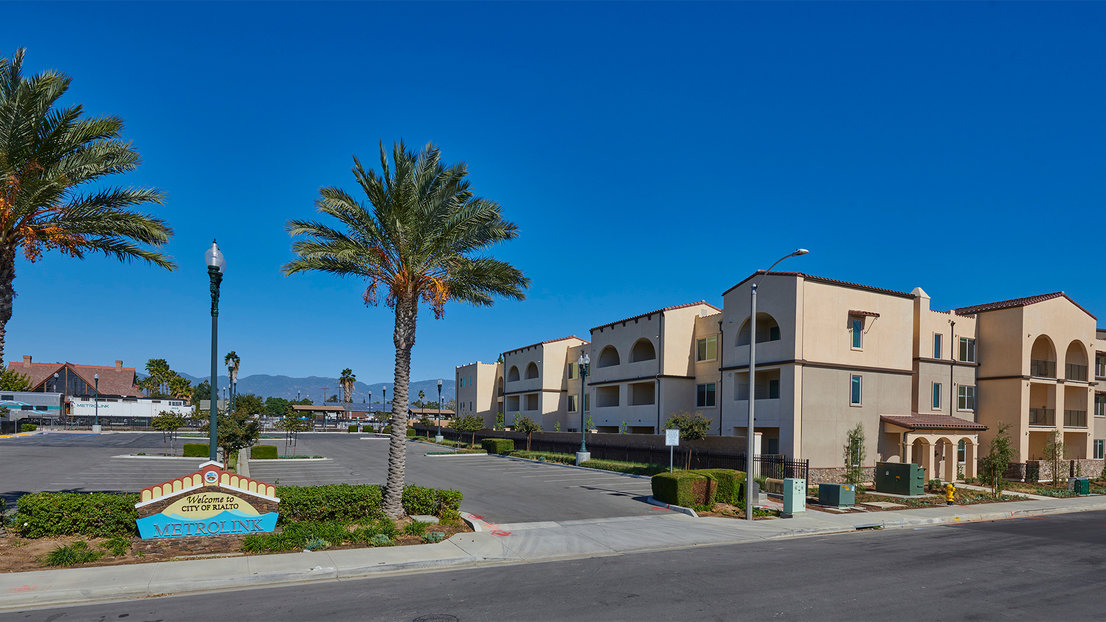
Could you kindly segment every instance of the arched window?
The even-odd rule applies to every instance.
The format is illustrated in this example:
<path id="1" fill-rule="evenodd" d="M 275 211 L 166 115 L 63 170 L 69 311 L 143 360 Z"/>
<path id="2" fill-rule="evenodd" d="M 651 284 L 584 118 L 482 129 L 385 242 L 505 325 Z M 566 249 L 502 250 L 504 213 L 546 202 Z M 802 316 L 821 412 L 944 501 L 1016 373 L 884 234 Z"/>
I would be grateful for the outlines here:
<path id="1" fill-rule="evenodd" d="M 1030 375 L 1037 377 L 1056 378 L 1056 350 L 1050 338 L 1045 335 L 1039 335 L 1034 342 L 1031 351 L 1031 364 Z"/>
<path id="2" fill-rule="evenodd" d="M 526 379 L 534 379 L 538 378 L 539 373 L 537 365 L 533 362 L 531 362 L 527 365 L 525 375 Z"/>
<path id="3" fill-rule="evenodd" d="M 635 362 L 652 360 L 656 360 L 656 354 L 654 346 L 648 339 L 642 338 L 637 341 L 633 346 L 630 353 L 630 362 Z"/>
<path id="4" fill-rule="evenodd" d="M 613 366 L 620 364 L 620 359 L 617 350 L 612 346 L 608 345 L 601 350 L 597 363 L 597 367 L 601 368 Z"/>
<path id="5" fill-rule="evenodd" d="M 509 381 L 517 381 L 521 378 L 517 366 L 512 366 L 509 371 L 507 379 Z"/>
<path id="6" fill-rule="evenodd" d="M 1082 381 L 1086 381 L 1088 377 L 1088 357 L 1085 349 L 1082 343 L 1078 341 L 1072 341 L 1068 346 L 1065 358 L 1065 378 L 1071 380 Z"/>
<path id="7" fill-rule="evenodd" d="M 756 325 L 757 336 L 756 342 L 759 343 L 781 340 L 781 334 L 780 327 L 774 318 L 769 313 L 757 312 L 757 327 Z M 742 346 L 749 345 L 750 322 L 747 318 L 739 330 L 736 339 L 736 346 Z"/>

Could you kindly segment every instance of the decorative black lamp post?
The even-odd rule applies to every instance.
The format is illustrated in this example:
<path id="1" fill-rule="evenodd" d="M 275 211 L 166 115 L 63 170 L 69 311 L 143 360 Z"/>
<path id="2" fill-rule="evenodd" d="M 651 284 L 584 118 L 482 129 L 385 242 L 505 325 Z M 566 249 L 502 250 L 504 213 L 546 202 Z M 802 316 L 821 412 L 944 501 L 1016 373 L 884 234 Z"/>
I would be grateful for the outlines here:
<path id="1" fill-rule="evenodd" d="M 440 442 L 444 439 L 441 433 L 441 423 L 440 423 L 442 399 L 441 395 L 443 380 L 439 379 L 437 382 L 438 400 L 437 425 L 437 433 L 435 437 L 435 442 Z"/>
<path id="2" fill-rule="evenodd" d="M 101 430 L 98 420 L 98 384 L 99 376 L 97 372 L 94 376 L 95 395 L 94 400 L 94 420 L 92 430 L 95 433 L 99 433 Z"/>
<path id="3" fill-rule="evenodd" d="M 582 351 L 578 359 L 578 366 L 581 385 L 580 396 L 581 439 L 581 447 L 577 454 L 577 459 L 576 464 L 580 464 L 590 459 L 590 454 L 586 448 L 586 438 L 587 430 L 584 407 L 586 386 L 586 378 L 590 370 L 590 355 Z"/>
<path id="4" fill-rule="evenodd" d="M 220 285 L 225 267 L 225 259 L 214 240 L 212 246 L 206 251 L 205 256 L 210 282 L 212 328 L 211 337 L 211 366 L 210 389 L 209 440 L 209 458 L 212 462 L 217 460 L 217 406 L 218 398 L 217 375 L 217 326 Z"/>

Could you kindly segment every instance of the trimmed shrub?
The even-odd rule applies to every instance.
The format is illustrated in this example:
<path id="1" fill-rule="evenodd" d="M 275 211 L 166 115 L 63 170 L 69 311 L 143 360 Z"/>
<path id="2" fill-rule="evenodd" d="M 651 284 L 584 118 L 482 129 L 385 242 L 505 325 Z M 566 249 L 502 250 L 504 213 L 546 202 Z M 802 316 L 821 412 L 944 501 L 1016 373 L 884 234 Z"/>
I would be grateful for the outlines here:
<path id="1" fill-rule="evenodd" d="M 406 437 L 408 438 L 412 438 L 416 437 L 417 433 L 415 429 L 409 427 L 409 428 L 406 429 Z"/>
<path id="2" fill-rule="evenodd" d="M 490 454 L 506 455 L 514 450 L 514 442 L 512 439 L 498 438 L 486 438 L 481 440 L 481 446 Z"/>
<path id="3" fill-rule="evenodd" d="M 137 535 L 137 513 L 133 505 L 139 502 L 139 494 L 48 492 L 22 495 L 17 502 L 17 512 L 11 519 L 14 531 L 27 538 L 36 538 L 65 535 L 81 535 L 89 537 L 104 537 Z"/>
<path id="4" fill-rule="evenodd" d="M 510 453 L 511 456 L 515 457 L 574 465 L 575 463 L 575 455 L 566 453 L 531 451 L 517 450 Z"/>
<path id="5" fill-rule="evenodd" d="M 328 521 L 357 521 L 383 519 L 381 487 L 374 485 L 333 484 L 318 486 L 276 486 L 276 496 L 281 498 L 279 523 L 283 525 L 303 521 L 311 522 Z"/>
<path id="6" fill-rule="evenodd" d="M 715 495 L 715 501 L 736 505 L 744 505 L 745 497 L 745 472 L 729 469 L 700 469 L 693 472 L 703 474 L 718 483 Z"/>
<path id="7" fill-rule="evenodd" d="M 278 448 L 274 445 L 257 445 L 250 448 L 250 459 L 278 459 Z"/>
<path id="8" fill-rule="evenodd" d="M 209 456 L 209 444 L 205 443 L 185 443 L 183 446 L 183 457 L 204 457 Z"/>
<path id="9" fill-rule="evenodd" d="M 459 507 L 462 500 L 462 492 L 454 490 L 432 489 L 408 484 L 404 489 L 402 500 L 404 511 L 410 515 L 420 514 L 437 516 L 441 518 L 451 518 L 459 511 Z"/>
<path id="10" fill-rule="evenodd" d="M 20 432 L 31 432 L 37 430 L 37 424 L 25 423 L 20 424 Z"/>
<path id="11" fill-rule="evenodd" d="M 353 433 L 358 431 L 358 425 L 356 424 L 349 424 L 348 427 L 348 433 Z"/>
<path id="12" fill-rule="evenodd" d="M 653 476 L 651 482 L 653 497 L 661 502 L 687 507 L 713 506 L 715 493 L 717 485 L 712 479 L 700 473 L 689 471 L 676 471 L 672 473 L 661 473 Z"/>
<path id="13" fill-rule="evenodd" d="M 386 425 L 382 428 L 381 433 L 386 435 L 390 435 L 392 431 L 392 427 L 391 424 L 387 424 L 389 425 Z"/>
<path id="14" fill-rule="evenodd" d="M 667 471 L 668 467 L 665 465 L 594 459 L 583 462 L 577 466 L 637 475 L 652 475 Z"/>

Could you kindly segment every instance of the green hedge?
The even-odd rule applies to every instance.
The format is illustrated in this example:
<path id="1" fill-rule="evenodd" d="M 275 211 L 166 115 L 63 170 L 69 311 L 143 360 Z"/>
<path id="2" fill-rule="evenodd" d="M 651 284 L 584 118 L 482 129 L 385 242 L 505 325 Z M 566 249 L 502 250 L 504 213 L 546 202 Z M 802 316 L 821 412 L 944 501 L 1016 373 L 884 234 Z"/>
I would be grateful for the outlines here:
<path id="1" fill-rule="evenodd" d="M 377 485 L 334 484 L 319 486 L 276 486 L 276 494 L 281 500 L 279 507 L 280 516 L 279 523 L 283 525 L 293 522 L 329 522 L 334 521 L 359 522 L 384 518 L 382 506 L 382 488 Z M 462 493 L 458 491 L 426 488 L 410 485 L 405 487 L 402 497 L 404 511 L 408 514 L 429 514 L 448 520 L 456 518 L 462 498 Z"/>
<path id="2" fill-rule="evenodd" d="M 594 459 L 583 462 L 577 466 L 591 468 L 615 472 L 639 475 L 652 475 L 667 471 L 668 467 L 665 465 Z"/>
<path id="3" fill-rule="evenodd" d="M 20 432 L 31 432 L 37 430 L 37 424 L 25 423 L 20 424 Z"/>
<path id="4" fill-rule="evenodd" d="M 382 428 L 381 433 L 386 435 L 390 435 L 392 431 L 392 427 L 390 424 L 386 425 Z"/>
<path id="5" fill-rule="evenodd" d="M 278 448 L 274 445 L 257 445 L 250 448 L 250 459 L 278 459 Z"/>
<path id="6" fill-rule="evenodd" d="M 575 455 L 567 453 L 547 452 L 533 451 L 517 450 L 510 453 L 511 456 L 516 457 L 537 460 L 544 460 L 548 462 L 554 462 L 571 465 L 575 464 Z"/>
<path id="7" fill-rule="evenodd" d="M 490 454 L 495 454 L 506 455 L 514 450 L 514 442 L 512 439 L 498 438 L 486 438 L 481 440 L 481 446 Z"/>
<path id="8" fill-rule="evenodd" d="M 456 490 L 434 489 L 413 485 L 409 485 L 404 488 L 402 499 L 404 510 L 409 515 L 419 514 L 432 515 L 451 519 L 458 512 L 462 497 L 462 493 Z"/>
<path id="9" fill-rule="evenodd" d="M 17 500 L 17 513 L 11 518 L 13 529 L 23 537 L 34 538 L 68 535 L 82 535 L 88 537 L 109 537 L 118 535 L 137 536 L 137 513 L 134 506 L 139 500 L 139 495 L 132 493 L 93 493 L 41 492 L 24 495 Z"/>
<path id="10" fill-rule="evenodd" d="M 743 505 L 745 498 L 745 472 L 729 469 L 700 469 L 692 472 L 707 476 L 717 482 L 715 501 L 737 505 Z"/>
<path id="11" fill-rule="evenodd" d="M 348 433 L 353 433 L 358 431 L 358 425 L 356 424 L 349 424 L 348 427 Z"/>
<path id="12" fill-rule="evenodd" d="M 704 474 L 691 471 L 676 471 L 672 473 L 662 473 L 654 475 L 651 480 L 652 496 L 659 501 L 666 503 L 687 507 L 713 506 L 715 496 L 710 494 L 712 480 Z"/>
<path id="13" fill-rule="evenodd" d="M 406 429 L 406 437 L 409 438 L 414 438 L 417 434 L 415 429 L 409 427 L 409 428 Z"/>
<path id="14" fill-rule="evenodd" d="M 209 443 L 185 443 L 183 446 L 183 457 L 204 457 L 209 456 Z"/>

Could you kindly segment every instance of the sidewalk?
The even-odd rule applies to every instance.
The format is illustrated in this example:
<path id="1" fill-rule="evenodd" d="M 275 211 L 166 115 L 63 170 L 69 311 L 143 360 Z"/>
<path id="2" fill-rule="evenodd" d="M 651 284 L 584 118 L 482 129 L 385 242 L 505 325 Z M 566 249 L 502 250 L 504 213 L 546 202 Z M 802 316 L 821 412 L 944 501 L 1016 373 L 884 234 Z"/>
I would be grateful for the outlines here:
<path id="1" fill-rule="evenodd" d="M 849 514 L 832 514 L 809 510 L 789 519 L 749 521 L 709 517 L 697 519 L 657 507 L 655 515 L 571 521 L 504 524 L 488 524 L 470 516 L 478 532 L 459 534 L 442 543 L 414 546 L 309 552 L 13 573 L 0 575 L 0 611 L 110 600 L 365 577 L 381 574 L 601 556 L 709 545 L 722 545 L 794 537 L 832 534 L 872 528 L 898 528 L 995 520 L 1060 513 L 1106 510 L 1106 496 L 1097 496 Z"/>

